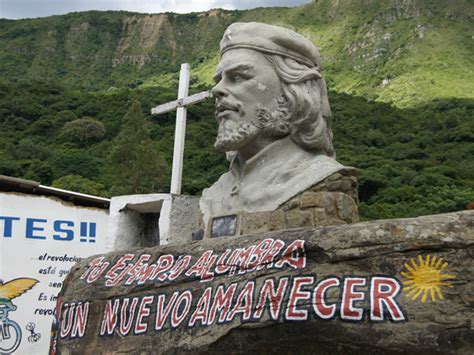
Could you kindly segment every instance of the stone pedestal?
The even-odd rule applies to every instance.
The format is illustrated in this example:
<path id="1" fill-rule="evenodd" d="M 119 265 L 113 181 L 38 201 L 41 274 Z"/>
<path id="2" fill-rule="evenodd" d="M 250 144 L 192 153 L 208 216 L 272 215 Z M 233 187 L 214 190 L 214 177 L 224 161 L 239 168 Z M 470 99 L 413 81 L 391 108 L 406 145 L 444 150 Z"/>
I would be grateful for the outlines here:
<path id="1" fill-rule="evenodd" d="M 107 237 L 107 250 L 112 251 L 138 247 L 150 247 L 178 242 L 186 242 L 191 241 L 193 232 L 198 229 L 199 217 L 199 197 L 168 194 L 141 194 L 139 195 L 128 195 L 115 197 L 111 199 L 110 209 L 109 226 Z"/>
<path id="2" fill-rule="evenodd" d="M 358 204 L 357 180 L 355 171 L 347 170 L 333 174 L 321 182 L 296 195 L 284 203 L 280 207 L 273 211 L 250 212 L 246 211 L 235 211 L 224 216 L 217 216 L 210 220 L 210 225 L 205 228 L 202 222 L 200 228 L 208 230 L 205 234 L 205 239 L 226 236 L 238 236 L 296 228 L 311 227 L 319 227 L 333 225 L 348 224 L 358 222 Z"/>

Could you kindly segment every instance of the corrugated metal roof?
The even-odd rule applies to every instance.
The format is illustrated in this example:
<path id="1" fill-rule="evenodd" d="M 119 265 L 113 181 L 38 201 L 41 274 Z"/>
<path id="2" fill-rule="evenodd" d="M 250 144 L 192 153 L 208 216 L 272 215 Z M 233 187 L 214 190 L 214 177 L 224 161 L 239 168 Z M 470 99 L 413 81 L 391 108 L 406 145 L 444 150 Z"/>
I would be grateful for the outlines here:
<path id="1" fill-rule="evenodd" d="M 42 185 L 38 182 L 24 179 L 11 177 L 3 175 L 0 175 L 0 191 L 13 192 L 20 192 L 34 195 L 55 196 L 78 205 L 85 206 L 91 206 L 101 208 L 108 209 L 110 204 L 110 199 L 66 190 L 60 189 Z"/>

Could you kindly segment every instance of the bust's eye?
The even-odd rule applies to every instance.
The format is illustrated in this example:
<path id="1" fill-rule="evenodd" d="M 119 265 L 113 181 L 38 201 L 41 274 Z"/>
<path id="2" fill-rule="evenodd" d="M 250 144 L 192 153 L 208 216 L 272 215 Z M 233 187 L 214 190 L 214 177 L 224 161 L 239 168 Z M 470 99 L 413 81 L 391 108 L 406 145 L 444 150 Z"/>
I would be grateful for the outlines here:
<path id="1" fill-rule="evenodd" d="M 230 79 L 234 82 L 239 82 L 245 80 L 244 76 L 238 73 L 234 73 L 230 75 Z"/>

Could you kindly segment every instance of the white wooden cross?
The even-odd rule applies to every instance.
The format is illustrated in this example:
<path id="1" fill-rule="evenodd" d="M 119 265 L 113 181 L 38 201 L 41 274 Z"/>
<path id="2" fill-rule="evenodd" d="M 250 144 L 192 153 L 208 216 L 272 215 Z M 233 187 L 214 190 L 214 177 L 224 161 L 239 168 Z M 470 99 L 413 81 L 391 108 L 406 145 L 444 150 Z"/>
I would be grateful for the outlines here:
<path id="1" fill-rule="evenodd" d="M 186 126 L 186 106 L 203 101 L 213 96 L 212 95 L 211 91 L 205 91 L 189 96 L 188 95 L 190 76 L 190 66 L 187 62 L 181 65 L 179 81 L 178 100 L 166 103 L 153 108 L 151 111 L 152 115 L 166 113 L 177 109 L 174 145 L 171 185 L 170 193 L 175 194 L 180 194 L 181 192 L 182 173 L 184 149 L 185 132 Z"/>

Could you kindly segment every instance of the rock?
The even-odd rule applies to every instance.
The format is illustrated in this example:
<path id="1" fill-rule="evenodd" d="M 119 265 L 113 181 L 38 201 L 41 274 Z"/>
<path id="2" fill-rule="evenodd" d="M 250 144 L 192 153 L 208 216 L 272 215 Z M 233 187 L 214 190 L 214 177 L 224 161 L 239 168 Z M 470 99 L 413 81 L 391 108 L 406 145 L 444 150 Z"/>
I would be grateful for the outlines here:
<path id="1" fill-rule="evenodd" d="M 357 211 L 357 206 L 354 201 L 349 195 L 342 193 L 337 193 L 336 200 L 337 209 L 339 217 L 343 220 L 347 222 L 353 222 L 353 218 L 358 214 Z"/>
<path id="2" fill-rule="evenodd" d="M 288 211 L 292 209 L 298 208 L 300 204 L 300 197 L 299 195 L 291 199 L 284 204 L 282 208 L 284 211 Z"/>
<path id="3" fill-rule="evenodd" d="M 314 208 L 314 218 L 315 226 L 324 226 L 329 225 L 326 212 L 324 208 Z"/>
<path id="4" fill-rule="evenodd" d="M 341 180 L 337 180 L 339 181 L 335 181 L 326 183 L 327 189 L 330 191 L 339 191 L 341 188 Z"/>
<path id="5" fill-rule="evenodd" d="M 322 192 L 315 192 L 309 191 L 304 193 L 303 193 L 301 197 L 301 202 L 300 206 L 302 209 L 310 207 L 324 207 L 324 200 L 323 198 L 324 196 Z"/>
<path id="6" fill-rule="evenodd" d="M 241 234 L 257 233 L 261 232 L 265 232 L 269 230 L 271 212 L 259 212 L 255 213 L 246 213 L 242 214 L 242 222 Z"/>
<path id="7" fill-rule="evenodd" d="M 285 216 L 284 212 L 280 210 L 279 210 L 272 212 L 270 217 L 269 230 L 272 231 L 276 231 L 284 229 L 286 229 Z"/>
<path id="8" fill-rule="evenodd" d="M 351 194 L 350 193 L 355 189 L 357 189 L 357 184 L 353 184 L 352 180 L 348 177 L 344 177 L 341 182 L 341 183 L 340 191 Z"/>
<path id="9" fill-rule="evenodd" d="M 286 224 L 287 228 L 296 228 L 313 226 L 313 214 L 311 210 L 291 210 L 286 213 L 285 214 L 286 220 Z"/>
<path id="10" fill-rule="evenodd" d="M 386 220 L 317 228 L 303 228 L 239 237 L 231 237 L 111 253 L 88 258 L 75 265 L 66 279 L 58 300 L 59 321 L 56 342 L 56 353 L 67 354 L 123 353 L 132 354 L 157 353 L 167 354 L 186 353 L 348 353 L 441 353 L 471 354 L 474 347 L 474 333 L 473 328 L 474 210 L 415 218 Z"/>
<path id="11" fill-rule="evenodd" d="M 324 195 L 324 203 L 325 209 L 328 214 L 332 215 L 335 210 L 335 201 L 334 194 L 327 192 L 325 192 Z"/>

